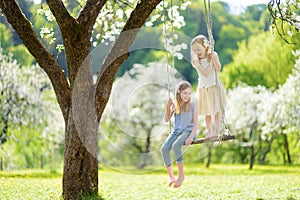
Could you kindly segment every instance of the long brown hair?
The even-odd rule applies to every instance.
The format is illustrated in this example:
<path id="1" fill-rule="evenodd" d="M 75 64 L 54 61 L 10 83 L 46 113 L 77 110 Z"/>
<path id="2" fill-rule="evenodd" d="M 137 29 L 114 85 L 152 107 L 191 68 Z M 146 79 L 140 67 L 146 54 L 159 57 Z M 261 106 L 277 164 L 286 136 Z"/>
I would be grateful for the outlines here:
<path id="1" fill-rule="evenodd" d="M 175 102 L 176 114 L 180 114 L 181 112 L 181 107 L 180 107 L 182 100 L 180 97 L 180 95 L 181 91 L 185 90 L 187 88 L 192 88 L 192 87 L 189 82 L 185 81 L 180 81 L 177 86 L 175 92 L 176 96 L 175 94 Z M 190 110 L 190 100 L 184 104 L 183 107 L 184 112 L 189 112 Z"/>

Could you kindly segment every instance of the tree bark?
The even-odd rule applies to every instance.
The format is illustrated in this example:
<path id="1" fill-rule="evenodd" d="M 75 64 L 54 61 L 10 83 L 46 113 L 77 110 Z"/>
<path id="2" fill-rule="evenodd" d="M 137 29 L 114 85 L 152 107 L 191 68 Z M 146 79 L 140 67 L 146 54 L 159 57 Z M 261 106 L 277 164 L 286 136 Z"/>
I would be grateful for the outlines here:
<path id="1" fill-rule="evenodd" d="M 264 151 L 261 159 L 260 164 L 265 165 L 267 154 L 271 151 L 271 147 L 273 140 L 273 136 L 269 142 L 268 141 L 268 146 L 266 150 Z"/>
<path id="2" fill-rule="evenodd" d="M 144 168 L 147 164 L 147 156 L 150 151 L 151 141 L 151 137 L 152 129 L 154 126 L 152 127 L 147 129 L 147 137 L 146 139 L 145 150 L 139 153 L 141 153 L 141 160 L 139 164 L 137 166 L 138 169 L 140 169 Z M 144 127 L 146 130 L 145 126 Z"/>
<path id="3" fill-rule="evenodd" d="M 143 169 L 147 164 L 147 153 L 141 153 L 140 156 L 141 156 L 141 160 L 140 161 L 136 166 L 137 169 Z"/>
<path id="4" fill-rule="evenodd" d="M 252 170 L 253 168 L 255 157 L 254 149 L 254 145 L 253 144 L 250 148 L 250 164 L 249 169 Z"/>
<path id="5" fill-rule="evenodd" d="M 283 134 L 284 144 L 284 146 L 287 158 L 287 162 L 288 164 L 292 164 L 291 155 L 290 156 L 289 146 L 288 139 L 286 134 Z"/>
<path id="6" fill-rule="evenodd" d="M 253 167 L 256 155 L 260 152 L 262 144 L 262 140 L 260 135 L 258 132 L 258 142 L 259 145 L 256 152 L 255 151 L 255 147 L 254 143 L 255 145 L 254 141 L 249 148 L 250 148 L 250 164 L 249 168 L 250 170 L 254 168 Z M 257 121 L 255 121 L 251 126 L 250 134 L 250 138 L 254 137 L 254 133 L 255 135 L 257 132 L 256 130 L 257 126 Z"/>
<path id="7" fill-rule="evenodd" d="M 3 171 L 3 158 L 4 157 L 0 156 L 0 171 Z"/>
<path id="8" fill-rule="evenodd" d="M 209 168 L 211 161 L 211 153 L 212 149 L 211 149 L 208 154 L 207 157 L 206 168 Z"/>
<path id="9" fill-rule="evenodd" d="M 287 163 L 286 159 L 285 152 L 282 152 L 283 161 L 284 165 Z"/>
<path id="10" fill-rule="evenodd" d="M 77 131 L 77 127 L 74 122 L 72 111 L 71 110 L 69 120 L 66 125 L 65 145 L 64 160 L 63 186 L 63 195 L 65 199 L 81 199 L 82 193 L 92 195 L 96 195 L 98 192 L 98 163 L 97 158 L 95 155 L 96 153 L 91 151 L 87 148 L 87 144 L 82 143 L 84 140 Z M 89 133 L 93 137 L 92 141 L 97 142 L 97 132 L 96 131 Z"/>
<path id="11" fill-rule="evenodd" d="M 43 157 L 44 156 L 40 155 L 40 169 L 43 169 L 44 167 Z"/>

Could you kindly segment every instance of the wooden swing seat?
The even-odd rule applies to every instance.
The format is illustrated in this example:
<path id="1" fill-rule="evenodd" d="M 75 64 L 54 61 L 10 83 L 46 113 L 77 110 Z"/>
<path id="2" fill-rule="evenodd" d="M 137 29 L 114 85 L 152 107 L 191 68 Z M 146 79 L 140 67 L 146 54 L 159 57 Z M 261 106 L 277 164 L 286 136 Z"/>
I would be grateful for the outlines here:
<path id="1" fill-rule="evenodd" d="M 194 140 L 193 140 L 191 144 L 193 145 L 194 144 L 199 144 L 213 142 L 225 141 L 232 140 L 236 139 L 235 135 L 222 135 L 218 137 L 202 138 L 201 138 Z"/>

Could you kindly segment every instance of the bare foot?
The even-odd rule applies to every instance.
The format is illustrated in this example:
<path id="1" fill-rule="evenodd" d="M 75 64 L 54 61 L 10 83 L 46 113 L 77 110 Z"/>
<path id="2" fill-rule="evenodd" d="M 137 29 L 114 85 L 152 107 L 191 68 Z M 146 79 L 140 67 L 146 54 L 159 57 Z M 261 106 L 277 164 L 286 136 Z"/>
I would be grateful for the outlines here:
<path id="1" fill-rule="evenodd" d="M 214 137 L 213 135 L 209 134 L 204 138 L 206 139 L 210 139 Z"/>
<path id="2" fill-rule="evenodd" d="M 169 180 L 168 186 L 171 187 L 173 183 L 174 184 L 176 182 L 175 178 L 174 180 Z"/>
<path id="3" fill-rule="evenodd" d="M 181 186 L 184 180 L 184 176 L 180 176 L 182 177 L 178 177 L 178 178 L 174 185 L 174 188 L 177 188 Z"/>
<path id="4" fill-rule="evenodd" d="M 216 133 L 212 136 L 215 137 L 219 137 L 220 135 L 220 133 Z"/>

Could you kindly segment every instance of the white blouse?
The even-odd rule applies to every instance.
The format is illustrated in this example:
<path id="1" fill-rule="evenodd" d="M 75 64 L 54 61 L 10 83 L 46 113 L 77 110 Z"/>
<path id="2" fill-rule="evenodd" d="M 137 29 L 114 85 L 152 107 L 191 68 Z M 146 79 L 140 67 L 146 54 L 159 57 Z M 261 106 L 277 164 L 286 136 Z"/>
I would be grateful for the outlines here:
<path id="1" fill-rule="evenodd" d="M 208 75 L 206 78 L 204 75 L 202 75 L 197 69 L 198 75 L 198 88 L 207 88 L 216 85 L 216 72 L 213 68 Z M 202 68 L 205 69 L 209 66 L 209 63 L 207 58 L 203 59 L 200 59 L 200 63 Z"/>

